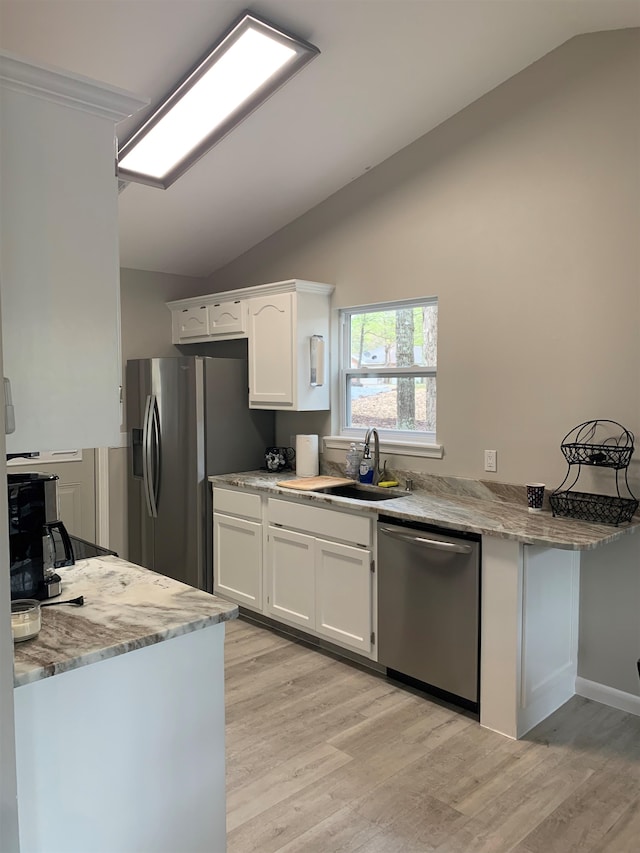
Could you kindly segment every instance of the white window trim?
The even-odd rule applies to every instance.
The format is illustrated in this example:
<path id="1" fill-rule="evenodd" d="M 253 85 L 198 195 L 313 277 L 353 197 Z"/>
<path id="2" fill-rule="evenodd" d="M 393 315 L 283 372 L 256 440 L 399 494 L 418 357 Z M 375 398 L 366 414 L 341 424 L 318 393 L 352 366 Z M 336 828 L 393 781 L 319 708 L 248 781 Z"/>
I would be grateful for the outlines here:
<path id="1" fill-rule="evenodd" d="M 351 443 L 364 440 L 366 429 L 346 426 L 346 397 L 348 377 L 360 375 L 373 376 L 396 376 L 404 374 L 416 377 L 437 377 L 437 366 L 425 366 L 405 368 L 357 368 L 345 367 L 344 362 L 348 350 L 349 322 L 348 318 L 354 314 L 396 309 L 418 304 L 438 304 L 438 297 L 416 298 L 340 308 L 340 344 L 339 401 L 340 435 L 324 436 L 324 446 L 328 449 L 348 449 Z M 407 431 L 393 430 L 379 430 L 380 447 L 389 454 L 437 458 L 442 458 L 444 454 L 444 447 L 436 441 L 436 433 L 410 433 L 410 437 L 406 439 Z"/>
<path id="2" fill-rule="evenodd" d="M 402 456 L 407 456 L 433 458 L 444 458 L 444 446 L 440 444 L 417 441 L 403 441 L 390 439 L 380 436 L 380 449 L 387 454 Z M 353 430 L 351 434 L 323 436 L 324 449 L 348 450 L 351 443 L 364 440 L 365 430 Z"/>

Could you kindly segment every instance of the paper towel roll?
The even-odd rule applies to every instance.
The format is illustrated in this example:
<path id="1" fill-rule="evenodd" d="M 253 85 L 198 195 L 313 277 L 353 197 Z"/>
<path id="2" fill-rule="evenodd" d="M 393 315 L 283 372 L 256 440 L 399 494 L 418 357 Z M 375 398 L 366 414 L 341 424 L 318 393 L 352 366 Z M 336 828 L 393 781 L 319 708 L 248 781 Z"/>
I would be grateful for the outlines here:
<path id="1" fill-rule="evenodd" d="M 310 477 L 317 476 L 319 472 L 318 440 L 318 435 L 296 435 L 296 473 L 298 477 Z"/>

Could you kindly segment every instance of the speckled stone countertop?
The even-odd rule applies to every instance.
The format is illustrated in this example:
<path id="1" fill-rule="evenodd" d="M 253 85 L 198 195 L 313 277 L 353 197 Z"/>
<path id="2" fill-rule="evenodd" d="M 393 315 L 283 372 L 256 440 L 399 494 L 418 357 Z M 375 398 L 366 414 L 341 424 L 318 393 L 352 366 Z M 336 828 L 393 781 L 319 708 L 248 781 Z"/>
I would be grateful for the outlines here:
<path id="1" fill-rule="evenodd" d="M 584 522 L 567 518 L 554 518 L 548 509 L 533 513 L 528 511 L 524 497 L 523 487 L 505 485 L 501 487 L 481 481 L 414 475 L 415 489 L 411 492 L 402 492 L 397 489 L 390 490 L 399 496 L 380 502 L 367 502 L 315 492 L 307 492 L 276 486 L 277 482 L 296 478 L 293 472 L 268 473 L 264 470 L 213 476 L 208 479 L 215 485 L 229 485 L 327 506 L 331 505 L 376 516 L 381 515 L 413 522 L 422 522 L 453 530 L 471 532 L 519 541 L 526 544 L 570 550 L 589 550 L 616 540 L 640 529 L 640 520 L 618 526 Z M 321 473 L 340 475 L 340 471 L 325 470 Z"/>
<path id="2" fill-rule="evenodd" d="M 237 606 L 212 595 L 113 556 L 80 560 L 76 565 L 59 570 L 63 585 L 60 601 L 83 595 L 85 604 L 80 607 L 62 605 L 42 608 L 42 626 L 37 638 L 14 644 L 14 686 L 20 686 L 204 628 L 237 617 Z"/>

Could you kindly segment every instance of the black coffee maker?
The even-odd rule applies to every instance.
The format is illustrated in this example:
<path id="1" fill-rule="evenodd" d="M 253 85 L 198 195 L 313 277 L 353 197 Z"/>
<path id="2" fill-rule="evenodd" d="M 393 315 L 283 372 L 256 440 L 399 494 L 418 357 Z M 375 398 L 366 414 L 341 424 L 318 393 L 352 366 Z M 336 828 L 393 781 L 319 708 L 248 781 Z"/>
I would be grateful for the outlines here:
<path id="1" fill-rule="evenodd" d="M 29 598 L 42 600 L 59 595 L 61 591 L 61 579 L 54 569 L 74 564 L 74 557 L 71 542 L 63 523 L 58 518 L 57 491 L 58 475 L 38 473 L 7 473 L 8 495 L 11 599 Z"/>

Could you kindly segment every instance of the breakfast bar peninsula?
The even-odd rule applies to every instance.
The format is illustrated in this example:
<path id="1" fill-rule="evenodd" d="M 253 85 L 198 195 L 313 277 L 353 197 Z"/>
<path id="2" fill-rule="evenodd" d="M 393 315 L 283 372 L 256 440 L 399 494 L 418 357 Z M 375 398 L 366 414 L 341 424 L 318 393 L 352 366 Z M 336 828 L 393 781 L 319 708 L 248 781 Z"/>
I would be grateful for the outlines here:
<path id="1" fill-rule="evenodd" d="M 42 607 L 42 629 L 36 638 L 15 644 L 15 716 L 20 848 L 31 853 L 95 853 L 187 850 L 214 853 L 225 850 L 224 724 L 223 651 L 225 621 L 237 617 L 237 606 L 113 556 L 89 559 L 62 570 L 63 600 L 83 596 L 85 605 Z"/>

